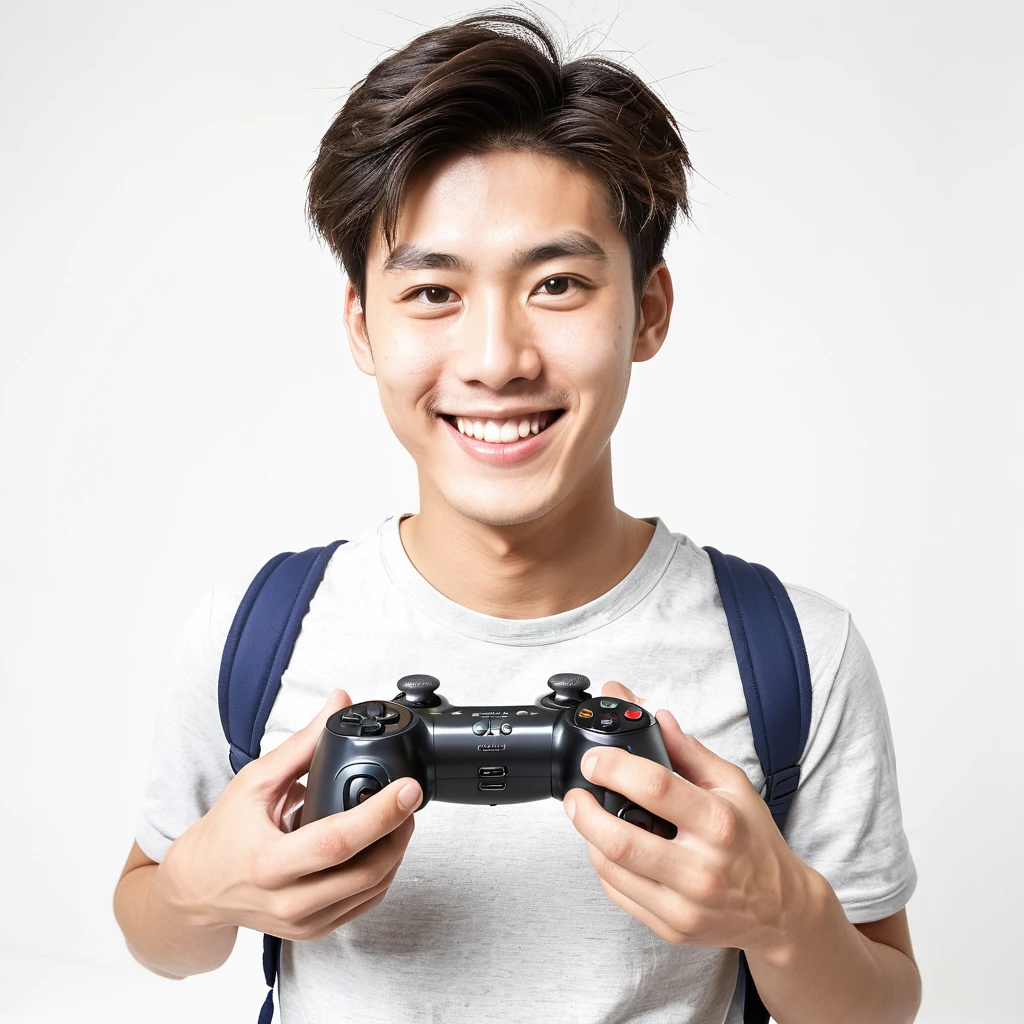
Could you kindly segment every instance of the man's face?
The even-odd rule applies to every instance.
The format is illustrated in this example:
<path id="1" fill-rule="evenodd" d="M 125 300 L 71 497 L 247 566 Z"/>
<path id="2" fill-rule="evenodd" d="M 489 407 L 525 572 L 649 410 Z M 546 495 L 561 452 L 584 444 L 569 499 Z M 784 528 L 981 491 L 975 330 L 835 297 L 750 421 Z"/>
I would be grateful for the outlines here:
<path id="1" fill-rule="evenodd" d="M 566 501 L 584 501 L 609 456 L 609 439 L 625 402 L 632 361 L 649 358 L 661 343 L 638 333 L 628 244 L 609 216 L 606 196 L 597 180 L 566 162 L 534 152 L 493 151 L 482 155 L 448 155 L 429 164 L 407 185 L 391 260 L 376 224 L 368 255 L 364 311 L 360 311 L 352 285 L 347 289 L 346 318 L 352 352 L 360 368 L 376 377 L 383 408 L 392 430 L 417 463 L 422 509 L 440 502 L 479 523 L 507 525 L 532 521 Z M 657 276 L 671 303 L 671 286 L 663 265 Z"/>

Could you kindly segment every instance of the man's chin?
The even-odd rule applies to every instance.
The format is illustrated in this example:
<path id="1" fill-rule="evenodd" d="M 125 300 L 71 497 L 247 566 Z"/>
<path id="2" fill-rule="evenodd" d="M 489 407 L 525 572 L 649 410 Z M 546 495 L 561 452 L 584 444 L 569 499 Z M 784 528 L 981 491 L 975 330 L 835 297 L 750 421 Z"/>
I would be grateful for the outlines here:
<path id="1" fill-rule="evenodd" d="M 447 497 L 445 501 L 454 514 L 484 526 L 493 527 L 510 527 L 532 522 L 542 517 L 559 503 L 553 499 L 532 501 L 525 500 L 521 490 L 508 494 L 503 500 L 500 494 L 501 488 L 495 488 L 493 493 L 486 496 L 472 497 L 465 495 Z"/>

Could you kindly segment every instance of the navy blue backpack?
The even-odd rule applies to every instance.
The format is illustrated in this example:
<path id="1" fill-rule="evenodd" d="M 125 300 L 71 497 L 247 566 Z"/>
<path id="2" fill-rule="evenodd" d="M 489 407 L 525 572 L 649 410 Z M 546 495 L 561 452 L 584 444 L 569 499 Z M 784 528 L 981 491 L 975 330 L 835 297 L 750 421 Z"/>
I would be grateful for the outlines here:
<path id="1" fill-rule="evenodd" d="M 711 559 L 735 650 L 755 746 L 766 780 L 761 792 L 781 832 L 799 781 L 801 759 L 809 731 L 811 708 L 810 675 L 802 633 L 790 599 L 778 578 L 767 567 L 704 547 Z M 302 622 L 332 554 L 344 539 L 325 546 L 278 554 L 264 565 L 247 589 L 226 639 L 219 675 L 219 704 L 222 726 L 229 745 L 229 761 L 234 772 L 259 755 L 261 739 Z M 274 988 L 279 967 L 282 939 L 264 935 L 263 968 L 268 990 L 257 1024 L 272 1024 Z M 769 1015 L 757 991 L 744 952 L 740 951 L 737 983 L 744 985 L 744 1024 L 768 1024 Z"/>

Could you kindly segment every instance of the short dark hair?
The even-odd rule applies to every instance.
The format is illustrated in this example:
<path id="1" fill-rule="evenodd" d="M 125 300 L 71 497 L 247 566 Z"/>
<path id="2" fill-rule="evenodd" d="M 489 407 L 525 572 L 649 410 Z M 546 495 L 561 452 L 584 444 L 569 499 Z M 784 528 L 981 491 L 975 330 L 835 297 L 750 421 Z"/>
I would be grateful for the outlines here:
<path id="1" fill-rule="evenodd" d="M 414 167 L 431 156 L 448 153 L 480 153 L 495 149 L 536 151 L 567 160 L 592 172 L 607 188 L 610 215 L 629 242 L 635 303 L 638 309 L 651 270 L 659 263 L 678 211 L 690 218 L 687 175 L 693 168 L 673 114 L 633 71 L 603 56 L 591 55 L 564 62 L 548 28 L 534 16 L 500 7 L 482 10 L 451 24 L 428 30 L 379 62 L 354 87 L 322 139 L 317 157 L 310 170 L 306 207 L 307 220 L 339 260 L 364 305 L 368 248 L 378 213 L 388 251 L 394 247 L 403 190 Z"/>

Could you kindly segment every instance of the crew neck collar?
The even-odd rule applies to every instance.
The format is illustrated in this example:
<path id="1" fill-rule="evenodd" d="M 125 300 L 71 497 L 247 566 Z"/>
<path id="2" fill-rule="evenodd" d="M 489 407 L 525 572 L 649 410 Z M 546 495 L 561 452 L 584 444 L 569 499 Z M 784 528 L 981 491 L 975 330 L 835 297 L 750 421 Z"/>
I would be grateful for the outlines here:
<path id="1" fill-rule="evenodd" d="M 434 588 L 418 571 L 409 558 L 401 541 L 398 523 L 412 513 L 391 515 L 380 524 L 377 530 L 379 551 L 384 566 L 393 583 L 414 606 L 440 624 L 468 637 L 506 645 L 528 645 L 566 640 L 585 634 L 604 625 L 632 609 L 652 591 L 670 564 L 677 545 L 677 539 L 659 517 L 642 517 L 656 528 L 644 553 L 626 577 L 605 593 L 578 607 L 553 615 L 527 619 L 509 619 L 480 613 L 457 603 Z"/>

